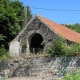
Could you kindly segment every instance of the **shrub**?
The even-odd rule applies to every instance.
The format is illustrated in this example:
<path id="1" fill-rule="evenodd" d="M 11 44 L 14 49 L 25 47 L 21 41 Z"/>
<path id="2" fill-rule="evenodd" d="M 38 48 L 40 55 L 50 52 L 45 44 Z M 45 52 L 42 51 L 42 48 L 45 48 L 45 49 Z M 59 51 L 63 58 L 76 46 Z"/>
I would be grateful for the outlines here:
<path id="1" fill-rule="evenodd" d="M 74 71 L 70 73 L 65 75 L 64 78 L 60 79 L 63 80 L 80 80 L 80 73 L 78 71 Z"/>
<path id="2" fill-rule="evenodd" d="M 64 38 L 60 37 L 58 38 L 57 38 L 55 42 L 54 42 L 52 46 L 48 46 L 46 50 L 46 53 L 52 56 L 55 55 L 59 55 L 72 56 L 79 54 L 80 50 L 80 44 L 78 43 L 73 43 L 70 45 L 65 44 L 63 39 Z"/>
<path id="3" fill-rule="evenodd" d="M 50 46 L 46 49 L 46 53 L 52 55 L 50 56 L 56 55 L 60 55 L 64 54 L 64 51 L 63 50 L 65 46 L 64 41 L 62 38 L 63 37 L 58 37 L 60 38 L 57 38 L 55 42 L 54 42 L 52 46 Z"/>
<path id="4" fill-rule="evenodd" d="M 53 56 L 54 52 L 54 51 L 52 46 L 48 46 L 45 51 L 46 53 L 49 57 L 52 56 Z"/>
<path id="5" fill-rule="evenodd" d="M 0 48 L 0 60 L 6 60 L 7 58 L 8 56 L 9 58 L 9 53 L 4 47 L 4 46 L 3 44 Z"/>
<path id="6" fill-rule="evenodd" d="M 66 46 L 64 47 L 64 51 L 66 56 L 73 56 L 79 54 L 80 50 L 80 44 L 76 43 L 71 44 L 70 46 Z"/>
<path id="7" fill-rule="evenodd" d="M 54 51 L 55 56 L 56 55 L 60 55 L 64 54 L 64 51 L 63 50 L 65 46 L 64 41 L 62 38 L 63 37 L 58 37 L 60 38 L 57 38 L 53 45 L 54 49 L 53 47 Z"/>

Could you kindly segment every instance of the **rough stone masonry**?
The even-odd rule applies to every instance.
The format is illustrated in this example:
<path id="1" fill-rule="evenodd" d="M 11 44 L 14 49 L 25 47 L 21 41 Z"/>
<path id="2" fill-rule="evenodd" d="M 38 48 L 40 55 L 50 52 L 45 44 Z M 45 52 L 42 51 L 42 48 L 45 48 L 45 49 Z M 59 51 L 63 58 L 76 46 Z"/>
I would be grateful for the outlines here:
<path id="1" fill-rule="evenodd" d="M 56 31 L 54 31 L 47 25 L 36 16 L 33 18 L 32 19 L 27 25 L 15 39 L 11 42 L 9 47 L 10 55 L 17 55 L 21 53 L 28 53 L 33 52 L 33 48 L 36 48 L 36 52 L 38 49 L 42 49 L 44 52 L 45 47 L 49 45 L 51 45 L 51 43 L 55 41 L 57 36 L 59 35 L 56 33 L 54 32 Z M 20 44 L 24 44 L 25 45 L 26 44 L 28 46 L 24 47 Z M 43 44 L 41 43 L 45 43 L 45 45 Z"/>
<path id="2" fill-rule="evenodd" d="M 55 57 L 57 56 L 50 58 L 40 57 L 42 58 L 25 58 L 21 59 L 17 60 L 19 59 L 13 59 L 12 61 L 12 59 L 5 62 L 0 63 L 0 72 L 4 74 L 3 75 L 6 77 L 10 77 L 8 78 L 13 77 L 25 77 L 29 76 L 27 77 L 34 76 L 39 76 L 43 77 L 50 76 L 54 77 L 55 76 L 59 77 L 64 76 L 64 75 L 66 72 L 69 73 L 72 71 L 78 70 L 80 73 L 80 58 L 79 56 L 73 57 L 65 57 L 67 58 L 63 57 Z"/>

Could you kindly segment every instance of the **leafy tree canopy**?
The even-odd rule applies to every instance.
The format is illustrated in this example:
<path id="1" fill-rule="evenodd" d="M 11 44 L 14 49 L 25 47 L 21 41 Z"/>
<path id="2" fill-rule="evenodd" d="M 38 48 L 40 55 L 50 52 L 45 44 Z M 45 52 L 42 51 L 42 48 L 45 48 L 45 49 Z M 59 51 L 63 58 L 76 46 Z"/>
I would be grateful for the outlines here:
<path id="1" fill-rule="evenodd" d="M 71 25 L 67 25 L 65 26 L 75 31 L 80 33 L 80 24 L 78 23 Z"/>
<path id="2" fill-rule="evenodd" d="M 23 2 L 21 2 L 18 0 L 0 0 L 0 45 L 3 45 L 4 43 L 5 48 L 8 48 L 8 43 L 14 38 L 15 38 L 16 35 L 21 31 L 24 26 L 25 17 L 28 16 L 29 17 L 28 20 L 29 21 L 32 17 L 31 11 L 29 5 L 28 8 L 29 8 L 28 11 L 28 15 L 24 15 L 25 13 L 25 8 L 22 3 Z"/>

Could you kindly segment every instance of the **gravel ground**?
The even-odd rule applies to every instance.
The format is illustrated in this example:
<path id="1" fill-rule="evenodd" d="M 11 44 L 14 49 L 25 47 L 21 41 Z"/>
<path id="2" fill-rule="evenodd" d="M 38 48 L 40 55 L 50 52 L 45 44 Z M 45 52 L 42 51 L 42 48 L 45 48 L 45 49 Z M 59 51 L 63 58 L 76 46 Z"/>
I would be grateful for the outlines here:
<path id="1" fill-rule="evenodd" d="M 14 78 L 9 78 L 5 80 L 61 80 L 58 78 L 46 77 L 16 77 Z"/>

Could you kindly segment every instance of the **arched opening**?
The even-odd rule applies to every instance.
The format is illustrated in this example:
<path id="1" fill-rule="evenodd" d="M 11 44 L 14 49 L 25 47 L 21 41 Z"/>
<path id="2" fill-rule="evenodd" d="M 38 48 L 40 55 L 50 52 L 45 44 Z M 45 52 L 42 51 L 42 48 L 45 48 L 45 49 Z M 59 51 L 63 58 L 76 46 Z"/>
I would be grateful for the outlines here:
<path id="1" fill-rule="evenodd" d="M 32 36 L 30 42 L 30 52 L 33 53 L 33 52 L 37 53 L 42 50 L 43 50 L 43 45 L 41 43 L 43 42 L 43 38 L 40 34 L 36 33 L 37 34 L 32 34 Z"/>

